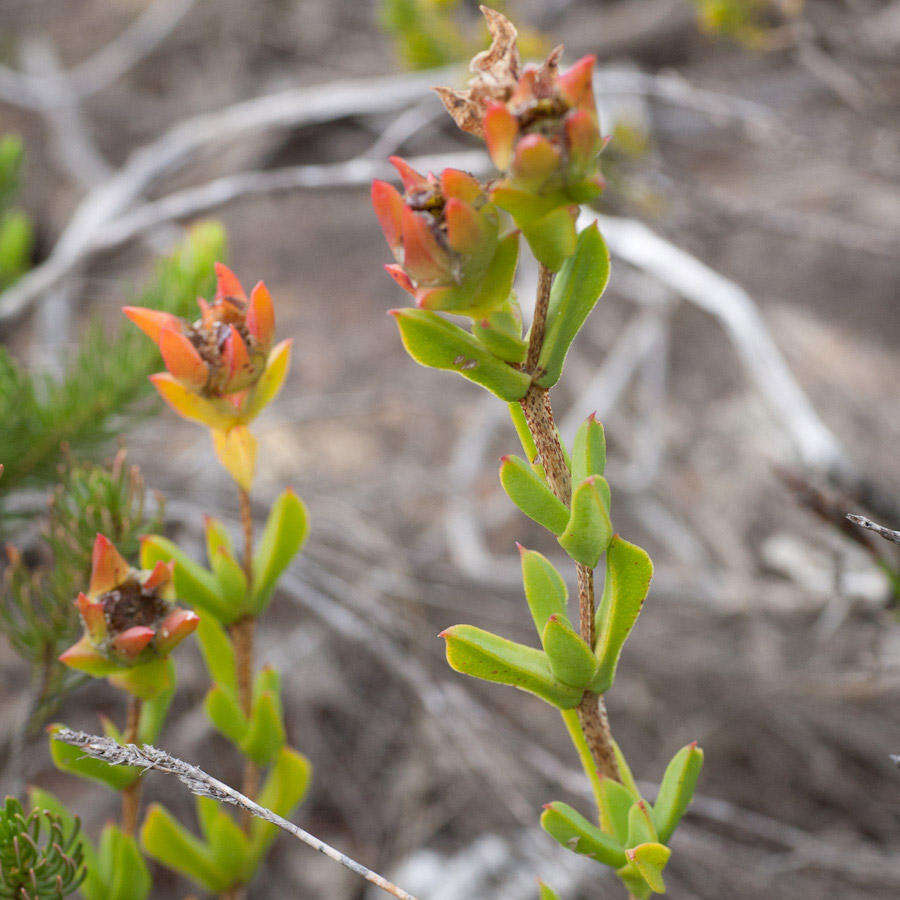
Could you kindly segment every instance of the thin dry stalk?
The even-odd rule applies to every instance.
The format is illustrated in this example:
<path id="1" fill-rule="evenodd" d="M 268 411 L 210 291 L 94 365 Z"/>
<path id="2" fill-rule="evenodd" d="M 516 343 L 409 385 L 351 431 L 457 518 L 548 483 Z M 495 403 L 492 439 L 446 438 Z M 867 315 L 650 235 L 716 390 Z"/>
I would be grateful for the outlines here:
<path id="1" fill-rule="evenodd" d="M 400 900 L 416 900 L 416 898 L 382 876 L 349 857 L 287 820 L 211 776 L 203 770 L 150 745 L 120 744 L 111 739 L 61 727 L 54 735 L 55 739 L 82 749 L 86 755 L 116 765 L 130 765 L 146 770 L 151 769 L 176 776 L 195 795 L 209 797 L 219 802 L 230 804 L 280 828 L 314 849 Z"/>
<path id="2" fill-rule="evenodd" d="M 533 383 L 521 403 L 526 420 L 551 490 L 567 507 L 571 501 L 571 477 L 554 420 L 548 391 Z M 586 690 L 578 708 L 579 721 L 596 769 L 601 776 L 621 780 L 604 703 L 601 696 Z M 527 371 L 533 375 L 537 374 L 537 365 L 543 341 L 553 273 L 542 265 L 539 274 L 538 289 L 526 363 Z M 593 570 L 576 563 L 579 592 L 579 622 L 581 635 L 590 647 L 594 646 L 595 593 Z"/>
<path id="3" fill-rule="evenodd" d="M 122 791 L 122 802 L 121 825 L 124 834 L 134 835 L 137 825 L 141 794 L 141 778 L 139 777 Z M 142 704 L 142 700 L 133 695 L 129 695 L 127 710 L 126 726 L 124 733 L 124 741 L 129 744 L 137 742 Z"/>

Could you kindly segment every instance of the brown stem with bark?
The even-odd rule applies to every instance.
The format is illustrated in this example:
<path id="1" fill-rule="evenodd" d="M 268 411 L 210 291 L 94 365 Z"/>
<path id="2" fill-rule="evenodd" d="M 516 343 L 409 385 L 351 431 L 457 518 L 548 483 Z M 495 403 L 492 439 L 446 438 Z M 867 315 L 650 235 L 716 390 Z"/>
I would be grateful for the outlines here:
<path id="1" fill-rule="evenodd" d="M 121 827 L 124 833 L 133 836 L 136 832 L 141 793 L 141 777 L 139 776 L 132 784 L 122 790 L 122 798 Z M 124 744 L 137 744 L 139 728 L 142 700 L 129 693 L 125 729 L 123 735 Z"/>
<path id="2" fill-rule="evenodd" d="M 250 717 L 252 712 L 254 641 L 256 622 L 254 617 L 248 615 L 232 624 L 230 633 L 234 647 L 238 693 L 238 699 L 245 716 Z M 249 593 L 252 589 L 253 525 L 252 514 L 249 493 L 243 488 L 239 488 L 240 512 L 244 543 L 243 567 Z M 259 770 L 254 762 L 248 759 L 245 762 L 242 785 L 242 793 L 251 799 L 255 800 L 259 787 Z M 242 812 L 241 819 L 244 830 L 249 831 L 253 818 L 248 812 Z"/>
<path id="3" fill-rule="evenodd" d="M 554 420 L 548 391 L 533 382 L 526 395 L 520 402 L 538 454 L 538 460 L 543 467 L 551 490 L 568 507 L 571 502 L 571 477 Z M 582 730 L 599 775 L 620 781 L 621 777 L 613 748 L 612 738 L 603 697 L 591 691 L 585 691 L 577 710 Z M 526 363 L 526 371 L 533 376 L 538 375 L 537 366 L 543 341 L 553 273 L 541 265 L 539 276 L 539 283 Z M 595 641 L 595 598 L 593 570 L 581 564 L 576 564 L 579 594 L 579 624 L 581 637 L 593 648 Z"/>

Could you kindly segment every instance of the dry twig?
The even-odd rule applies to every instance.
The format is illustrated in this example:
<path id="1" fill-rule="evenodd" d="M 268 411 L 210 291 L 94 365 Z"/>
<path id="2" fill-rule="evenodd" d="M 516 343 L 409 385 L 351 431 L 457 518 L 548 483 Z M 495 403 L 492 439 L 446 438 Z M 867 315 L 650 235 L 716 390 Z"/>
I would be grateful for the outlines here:
<path id="1" fill-rule="evenodd" d="M 116 765 L 128 765 L 148 770 L 152 769 L 175 776 L 194 794 L 232 805 L 280 828 L 314 849 L 400 900 L 417 900 L 411 894 L 287 820 L 250 799 L 192 764 L 171 756 L 164 751 L 146 744 L 140 747 L 134 744 L 121 745 L 112 739 L 61 727 L 54 735 L 55 739 L 82 749 L 86 755 Z"/>

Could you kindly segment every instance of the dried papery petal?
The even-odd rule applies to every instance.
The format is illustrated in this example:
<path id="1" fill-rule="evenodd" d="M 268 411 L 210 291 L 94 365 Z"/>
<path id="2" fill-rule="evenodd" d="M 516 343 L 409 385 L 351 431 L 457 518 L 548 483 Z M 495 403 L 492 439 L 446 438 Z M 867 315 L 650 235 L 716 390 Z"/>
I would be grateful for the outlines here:
<path id="1" fill-rule="evenodd" d="M 465 90 L 457 90 L 441 87 L 435 89 L 448 112 L 461 130 L 483 137 L 483 123 L 485 111 L 490 104 L 496 102 L 505 102 L 514 88 L 519 78 L 520 62 L 516 41 L 518 33 L 512 23 L 499 12 L 482 5 L 481 10 L 485 17 L 492 39 L 490 47 L 475 56 L 469 65 L 474 76 Z"/>
<path id="2" fill-rule="evenodd" d="M 393 185 L 381 180 L 374 180 L 372 186 L 371 192 L 373 207 L 388 244 L 397 259 L 402 258 L 403 243 L 402 238 L 402 216 L 404 205 L 403 198 Z"/>
<path id="3" fill-rule="evenodd" d="M 246 318 L 246 326 L 250 334 L 254 337 L 261 348 L 268 352 L 273 340 L 275 328 L 274 305 L 270 294 L 264 283 L 260 280 L 251 293 Z"/>
<path id="4" fill-rule="evenodd" d="M 240 282 L 232 271 L 222 263 L 216 261 L 215 266 L 217 285 L 215 297 L 217 301 L 227 298 L 236 298 L 242 301 L 246 301 L 247 297 Z"/>
<path id="5" fill-rule="evenodd" d="M 161 330 L 166 327 L 178 330 L 181 326 L 181 319 L 174 315 L 166 312 L 142 307 L 126 306 L 122 308 L 122 312 L 149 337 L 156 343 L 158 343 Z"/>
<path id="6" fill-rule="evenodd" d="M 103 534 L 97 534 L 93 550 L 91 579 L 88 594 L 91 599 L 114 588 L 126 578 L 130 571 L 130 566 L 121 556 L 112 543 Z"/>
<path id="7" fill-rule="evenodd" d="M 208 382 L 209 368 L 192 342 L 181 330 L 166 327 L 161 330 L 159 340 L 159 347 L 165 366 L 172 375 L 194 390 L 201 390 Z"/>

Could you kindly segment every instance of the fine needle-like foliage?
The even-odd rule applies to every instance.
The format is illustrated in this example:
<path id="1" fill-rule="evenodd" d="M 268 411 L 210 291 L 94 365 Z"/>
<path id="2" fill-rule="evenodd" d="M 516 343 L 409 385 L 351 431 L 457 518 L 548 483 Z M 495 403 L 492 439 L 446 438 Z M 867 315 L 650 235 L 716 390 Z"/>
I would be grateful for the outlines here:
<path id="1" fill-rule="evenodd" d="M 83 851 L 79 834 L 80 824 L 77 818 L 68 820 L 46 809 L 33 809 L 27 815 L 18 800 L 8 796 L 0 813 L 0 897 L 4 900 L 53 900 L 74 894 L 86 877 Z"/>
<path id="2" fill-rule="evenodd" d="M 80 679 L 56 661 L 58 656 L 72 640 L 79 622 L 73 596 L 89 586 L 92 563 L 91 549 L 97 532 L 112 535 L 115 542 L 133 556 L 137 551 L 140 536 L 161 526 L 163 509 L 161 497 L 149 504 L 143 479 L 137 467 L 128 465 L 125 450 L 120 451 L 109 466 L 80 463 L 68 456 L 60 472 L 60 482 L 51 495 L 41 536 L 41 546 L 25 554 L 9 543 L 6 548 L 7 564 L 0 587 L 0 630 L 30 669 L 36 693 L 30 726 L 33 730 Z"/>
<path id="3" fill-rule="evenodd" d="M 63 447 L 81 455 L 103 444 L 122 431 L 129 419 L 124 415 L 139 411 L 135 404 L 151 393 L 147 378 L 158 364 L 158 353 L 131 328 L 123 327 L 113 330 L 97 320 L 88 325 L 77 350 L 68 361 L 63 376 L 58 379 L 39 373 L 31 374 L 4 348 L 0 347 L 0 457 L 6 468 L 0 484 L 0 503 L 12 491 L 25 486 L 43 485 L 55 481 Z M 210 287 L 212 264 L 224 251 L 224 233 L 217 223 L 203 223 L 193 228 L 179 250 L 159 263 L 151 284 L 138 297 L 142 305 L 176 314 L 185 314 L 195 302 L 195 298 Z"/>

